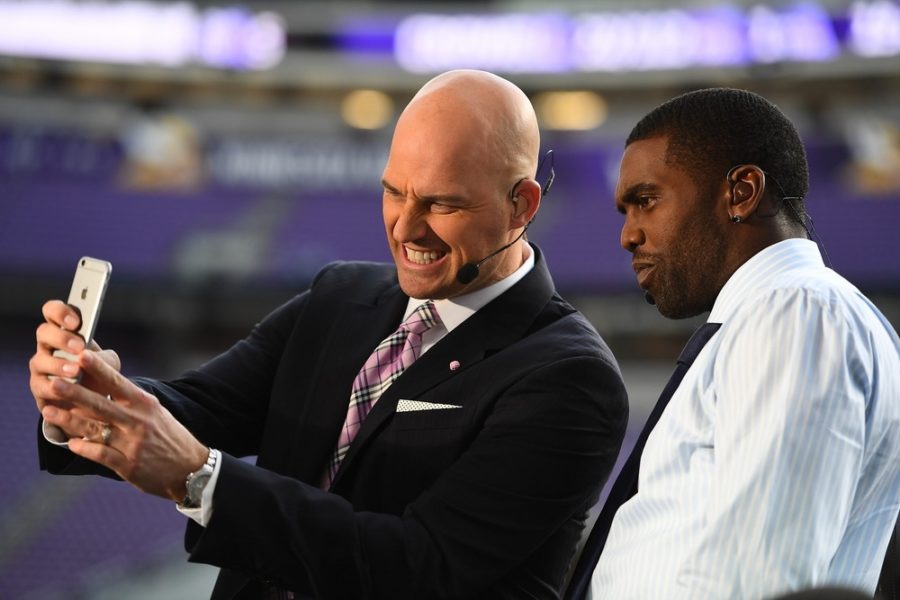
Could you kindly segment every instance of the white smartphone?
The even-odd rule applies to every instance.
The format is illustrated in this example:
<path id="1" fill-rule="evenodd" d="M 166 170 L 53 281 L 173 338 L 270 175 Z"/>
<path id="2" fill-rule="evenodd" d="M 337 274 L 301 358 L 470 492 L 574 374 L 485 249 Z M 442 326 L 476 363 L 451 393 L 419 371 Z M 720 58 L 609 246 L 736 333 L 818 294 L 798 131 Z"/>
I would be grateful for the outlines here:
<path id="1" fill-rule="evenodd" d="M 75 308 L 80 312 L 81 326 L 77 333 L 84 339 L 87 345 L 92 341 L 112 269 L 112 265 L 108 262 L 89 257 L 82 257 L 79 261 L 76 269 L 67 303 Z M 54 356 L 64 358 L 68 360 L 75 360 L 75 356 L 63 350 L 55 350 Z"/>

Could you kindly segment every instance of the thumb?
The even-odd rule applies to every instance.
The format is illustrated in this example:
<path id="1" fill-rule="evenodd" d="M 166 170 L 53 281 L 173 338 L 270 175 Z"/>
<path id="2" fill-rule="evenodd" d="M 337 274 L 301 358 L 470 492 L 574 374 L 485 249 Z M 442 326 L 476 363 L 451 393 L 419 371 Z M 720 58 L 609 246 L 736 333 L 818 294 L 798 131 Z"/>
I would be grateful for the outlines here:
<path id="1" fill-rule="evenodd" d="M 110 349 L 103 350 L 95 340 L 92 340 L 88 345 L 88 349 L 96 353 L 98 358 L 102 360 L 117 371 L 121 371 L 121 362 L 119 356 L 114 350 Z"/>

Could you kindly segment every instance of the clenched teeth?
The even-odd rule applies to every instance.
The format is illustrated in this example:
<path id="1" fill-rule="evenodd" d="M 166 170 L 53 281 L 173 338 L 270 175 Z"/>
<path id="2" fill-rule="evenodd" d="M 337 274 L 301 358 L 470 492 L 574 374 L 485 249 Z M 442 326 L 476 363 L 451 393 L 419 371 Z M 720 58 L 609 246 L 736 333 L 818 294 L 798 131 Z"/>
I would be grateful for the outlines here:
<path id="1" fill-rule="evenodd" d="M 424 252 L 407 248 L 404 248 L 408 259 L 417 264 L 429 264 L 442 257 L 445 253 L 436 251 L 426 251 Z"/>

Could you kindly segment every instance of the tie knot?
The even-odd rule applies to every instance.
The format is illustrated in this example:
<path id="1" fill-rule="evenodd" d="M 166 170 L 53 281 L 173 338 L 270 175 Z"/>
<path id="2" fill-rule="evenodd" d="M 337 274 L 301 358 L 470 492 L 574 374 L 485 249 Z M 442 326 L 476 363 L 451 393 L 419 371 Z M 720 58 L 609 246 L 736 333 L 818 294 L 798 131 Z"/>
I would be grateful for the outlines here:
<path id="1" fill-rule="evenodd" d="M 404 322 L 401 326 L 401 329 L 405 329 L 412 334 L 420 335 L 440 323 L 441 320 L 434 305 L 433 301 L 429 300 L 418 307 Z"/>

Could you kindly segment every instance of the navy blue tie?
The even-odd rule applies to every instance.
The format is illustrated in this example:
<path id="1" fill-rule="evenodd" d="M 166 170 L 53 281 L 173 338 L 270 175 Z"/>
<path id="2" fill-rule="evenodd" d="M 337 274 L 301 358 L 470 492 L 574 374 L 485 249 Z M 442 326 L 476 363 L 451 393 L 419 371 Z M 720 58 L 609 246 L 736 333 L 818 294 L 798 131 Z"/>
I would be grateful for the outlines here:
<path id="1" fill-rule="evenodd" d="M 720 327 L 721 323 L 705 323 L 694 332 L 679 356 L 676 367 L 645 424 L 632 451 L 612 487 L 608 497 L 586 542 L 565 594 L 564 600 L 582 600 L 590 584 L 592 575 L 606 541 L 614 515 L 620 506 L 637 493 L 638 472 L 641 455 L 649 435 L 659 420 L 666 406 L 691 365 L 701 350 Z"/>

